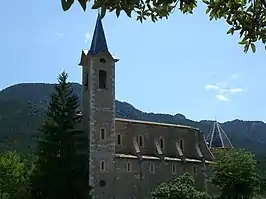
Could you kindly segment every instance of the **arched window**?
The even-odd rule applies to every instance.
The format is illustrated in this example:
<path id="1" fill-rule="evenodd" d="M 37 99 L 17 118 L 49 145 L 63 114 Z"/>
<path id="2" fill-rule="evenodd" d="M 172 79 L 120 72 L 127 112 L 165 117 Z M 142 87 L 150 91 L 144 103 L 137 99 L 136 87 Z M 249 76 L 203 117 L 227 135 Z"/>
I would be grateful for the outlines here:
<path id="1" fill-rule="evenodd" d="M 145 146 L 144 145 L 144 137 L 141 135 L 139 135 L 138 138 L 138 145 L 141 147 Z"/>
<path id="2" fill-rule="evenodd" d="M 106 169 L 106 165 L 104 160 L 101 160 L 100 163 L 100 169 L 101 171 L 105 171 Z"/>
<path id="3" fill-rule="evenodd" d="M 104 128 L 101 128 L 100 133 L 100 138 L 101 140 L 105 140 L 106 134 L 105 136 L 106 133 Z"/>
<path id="4" fill-rule="evenodd" d="M 164 140 L 161 136 L 159 139 L 160 148 L 163 149 L 164 147 Z"/>
<path id="5" fill-rule="evenodd" d="M 103 70 L 99 70 L 99 88 L 102 89 L 106 89 L 107 85 L 106 86 L 107 82 L 107 72 Z"/>
<path id="6" fill-rule="evenodd" d="M 120 134 L 117 134 L 117 143 L 118 145 L 122 145 L 122 138 Z"/>
<path id="7" fill-rule="evenodd" d="M 131 162 L 127 162 L 126 166 L 127 172 L 131 172 L 132 168 Z"/>

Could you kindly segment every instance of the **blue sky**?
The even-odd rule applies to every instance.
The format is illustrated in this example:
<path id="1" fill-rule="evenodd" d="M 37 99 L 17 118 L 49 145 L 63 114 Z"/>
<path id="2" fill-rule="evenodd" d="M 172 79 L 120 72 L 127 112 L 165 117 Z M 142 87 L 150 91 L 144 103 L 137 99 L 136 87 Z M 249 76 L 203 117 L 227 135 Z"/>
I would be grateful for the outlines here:
<path id="1" fill-rule="evenodd" d="M 174 114 L 181 113 L 192 120 L 212 119 L 216 118 L 220 121 L 236 119 L 251 120 L 261 120 L 266 121 L 265 107 L 266 97 L 266 52 L 261 44 L 257 46 L 257 53 L 243 53 L 242 47 L 237 44 L 238 40 L 237 36 L 230 36 L 226 35 L 228 27 L 224 22 L 220 21 L 209 22 L 204 10 L 204 6 L 200 5 L 195 11 L 194 15 L 183 15 L 177 11 L 167 20 L 160 21 L 155 24 L 151 22 L 140 23 L 123 15 L 117 19 L 114 14 L 108 14 L 103 21 L 110 52 L 121 59 L 116 66 L 116 99 L 130 103 L 137 108 L 147 112 L 166 113 Z M 28 82 L 56 82 L 57 75 L 64 70 L 68 72 L 70 81 L 81 82 L 81 69 L 78 65 L 82 49 L 89 48 L 92 34 L 98 12 L 89 9 L 84 13 L 76 3 L 69 12 L 63 12 L 59 0 L 49 1 L 42 1 L 30 0 L 24 1 L 16 0 L 14 1 L 3 1 L 0 8 L 0 20 L 1 24 L 0 41 L 0 55 L 1 61 L 0 80 L 0 90 L 17 83 Z"/>

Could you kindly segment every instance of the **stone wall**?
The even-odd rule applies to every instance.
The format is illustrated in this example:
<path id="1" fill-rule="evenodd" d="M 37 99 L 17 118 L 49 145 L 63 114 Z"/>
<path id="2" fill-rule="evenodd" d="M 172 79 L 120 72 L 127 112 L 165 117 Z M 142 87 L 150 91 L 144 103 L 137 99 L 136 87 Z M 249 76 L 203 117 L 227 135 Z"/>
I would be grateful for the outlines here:
<path id="1" fill-rule="evenodd" d="M 157 159 L 153 157 L 144 157 L 141 161 L 137 156 L 117 155 L 116 162 L 116 180 L 115 185 L 116 199 L 135 198 L 144 198 L 148 197 L 152 190 L 157 187 L 160 183 L 165 182 L 177 177 L 185 172 L 191 173 L 194 177 L 196 182 L 196 187 L 202 190 L 204 189 L 205 177 L 203 171 L 204 165 L 201 161 L 195 162 L 191 161 L 183 162 L 180 160 L 167 160 L 163 161 L 159 158 Z M 128 164 L 132 165 L 131 166 L 130 171 L 128 168 Z M 153 165 L 153 170 L 151 170 L 151 165 Z M 175 166 L 175 170 L 173 170 L 173 166 Z"/>

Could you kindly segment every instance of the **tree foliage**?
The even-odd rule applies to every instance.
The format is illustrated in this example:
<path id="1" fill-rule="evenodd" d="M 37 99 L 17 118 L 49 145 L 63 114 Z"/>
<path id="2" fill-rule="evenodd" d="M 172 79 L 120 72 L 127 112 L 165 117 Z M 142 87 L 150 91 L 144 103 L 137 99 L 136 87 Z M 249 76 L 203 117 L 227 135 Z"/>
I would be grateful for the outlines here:
<path id="1" fill-rule="evenodd" d="M 242 150 L 232 149 L 228 151 L 220 150 L 215 153 L 216 160 L 214 166 L 213 164 L 214 169 L 212 177 L 211 182 L 219 188 L 221 194 L 220 197 L 221 199 L 242 198 L 247 199 L 245 198 L 250 198 L 254 196 L 258 193 L 260 184 L 259 177 L 257 169 L 256 161 L 253 154 L 249 152 Z"/>
<path id="2" fill-rule="evenodd" d="M 29 197 L 29 192 L 28 187 L 29 183 L 30 169 L 26 167 L 23 160 L 19 154 L 15 152 L 6 152 L 3 154 L 1 154 L 0 159 L 0 198 L 3 199 L 21 199 L 25 198 L 25 199 Z"/>
<path id="3" fill-rule="evenodd" d="M 247 52 L 251 46 L 252 52 L 256 52 L 256 42 L 262 42 L 265 46 L 266 50 L 266 0 L 201 0 L 206 6 L 206 14 L 208 14 L 210 20 L 224 19 L 225 21 L 230 27 L 227 33 L 232 35 L 236 32 L 239 34 L 240 40 L 239 44 L 244 45 L 244 52 Z M 120 15 L 121 11 L 124 11 L 128 17 L 132 17 L 132 13 L 136 13 L 137 19 L 141 22 L 146 19 L 150 19 L 154 22 L 158 21 L 158 19 L 167 18 L 178 8 L 183 14 L 193 14 L 193 10 L 198 6 L 198 0 L 95 0 L 92 6 L 92 9 L 97 9 L 101 8 L 101 16 L 104 17 L 107 11 L 116 13 L 117 17 Z M 76 0 L 61 0 L 62 6 L 64 11 L 69 9 Z M 87 4 L 91 2 L 91 0 L 78 0 L 84 11 L 86 10 Z"/>
<path id="4" fill-rule="evenodd" d="M 78 130 L 81 121 L 81 117 L 75 113 L 79 106 L 78 99 L 73 93 L 70 83 L 67 82 L 67 74 L 63 72 L 58 78 L 59 84 L 55 87 L 55 91 L 51 95 L 51 100 L 47 112 L 46 111 L 47 118 L 40 129 L 44 137 L 38 141 L 38 158 L 32 181 L 32 192 L 33 196 L 39 199 L 43 198 L 48 199 L 69 198 L 88 198 L 88 192 L 89 188 L 88 183 L 88 173 L 87 138 L 81 130 Z"/>
<path id="5" fill-rule="evenodd" d="M 164 198 L 171 199 L 211 199 L 211 196 L 204 192 L 197 191 L 195 188 L 195 183 L 193 178 L 190 174 L 186 173 L 169 182 L 165 182 L 159 185 L 151 194 L 152 199 L 166 199 Z"/>

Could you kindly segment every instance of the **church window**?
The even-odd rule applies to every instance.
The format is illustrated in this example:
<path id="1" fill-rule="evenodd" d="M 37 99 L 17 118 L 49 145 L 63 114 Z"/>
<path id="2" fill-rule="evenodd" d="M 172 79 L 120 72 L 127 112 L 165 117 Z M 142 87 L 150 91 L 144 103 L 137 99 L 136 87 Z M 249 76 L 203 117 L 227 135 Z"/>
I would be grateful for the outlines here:
<path id="1" fill-rule="evenodd" d="M 122 145 L 122 138 L 120 134 L 117 134 L 117 143 L 118 145 Z"/>
<path id="2" fill-rule="evenodd" d="M 172 174 L 176 174 L 176 165 L 174 163 L 172 166 Z"/>
<path id="3" fill-rule="evenodd" d="M 163 149 L 164 147 L 164 140 L 161 136 L 159 139 L 160 148 Z"/>
<path id="4" fill-rule="evenodd" d="M 181 138 L 181 140 L 179 140 L 179 145 L 181 150 L 183 151 L 184 149 L 184 142 Z"/>
<path id="5" fill-rule="evenodd" d="M 127 172 L 131 172 L 132 168 L 131 162 L 127 162 L 126 166 Z"/>
<path id="6" fill-rule="evenodd" d="M 101 160 L 100 163 L 100 169 L 101 171 L 105 171 L 106 169 L 106 165 L 104 160 Z"/>
<path id="7" fill-rule="evenodd" d="M 143 147 L 144 145 L 144 139 L 142 135 L 138 136 L 138 143 L 140 147 Z"/>
<path id="8" fill-rule="evenodd" d="M 101 128 L 100 133 L 100 138 L 101 140 L 105 140 L 106 134 L 105 136 L 106 133 L 104 128 Z"/>
<path id="9" fill-rule="evenodd" d="M 196 175 L 197 173 L 197 167 L 195 166 L 193 166 L 193 174 Z"/>
<path id="10" fill-rule="evenodd" d="M 100 62 L 102 63 L 106 63 L 106 60 L 102 58 L 100 58 Z"/>
<path id="11" fill-rule="evenodd" d="M 155 167 L 154 163 L 150 163 L 149 165 L 149 169 L 151 173 L 155 173 Z"/>
<path id="12" fill-rule="evenodd" d="M 103 70 L 99 70 L 99 88 L 102 89 L 106 89 L 107 79 L 107 72 Z"/>

